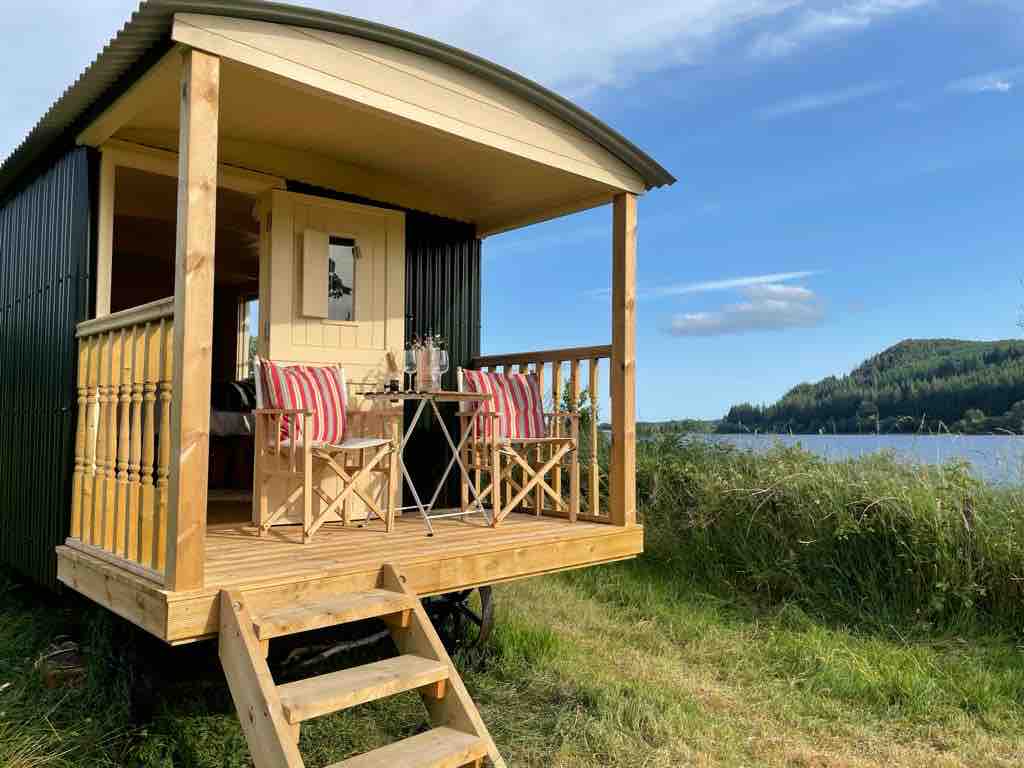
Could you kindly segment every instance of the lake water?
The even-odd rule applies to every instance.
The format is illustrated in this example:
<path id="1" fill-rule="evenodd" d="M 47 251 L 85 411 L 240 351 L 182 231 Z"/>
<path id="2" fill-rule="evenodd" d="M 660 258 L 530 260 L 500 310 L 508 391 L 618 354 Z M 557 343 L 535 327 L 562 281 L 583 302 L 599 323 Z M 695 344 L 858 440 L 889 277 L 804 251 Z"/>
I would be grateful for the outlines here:
<path id="1" fill-rule="evenodd" d="M 840 460 L 886 450 L 891 451 L 903 460 L 934 464 L 958 460 L 969 461 L 976 475 L 991 482 L 1016 484 L 1024 482 L 1024 436 L 982 435 L 977 436 L 939 435 L 694 435 L 689 437 L 715 442 L 730 444 L 758 452 L 766 451 L 778 442 L 789 446 L 798 444 L 808 451 L 832 460 Z"/>

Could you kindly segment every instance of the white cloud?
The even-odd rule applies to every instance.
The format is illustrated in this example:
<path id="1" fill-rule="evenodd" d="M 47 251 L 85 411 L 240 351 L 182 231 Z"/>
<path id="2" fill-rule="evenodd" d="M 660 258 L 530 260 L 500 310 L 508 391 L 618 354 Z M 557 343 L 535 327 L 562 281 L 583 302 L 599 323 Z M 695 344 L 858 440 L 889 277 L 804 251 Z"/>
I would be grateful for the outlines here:
<path id="1" fill-rule="evenodd" d="M 428 5 L 420 0 L 348 0 L 305 0 L 326 9 L 365 18 L 418 32 L 487 57 L 573 97 L 600 87 L 628 83 L 638 74 L 682 63 L 694 63 L 745 24 L 779 14 L 803 0 L 636 0 L 628 4 L 617 0 L 523 0 L 501 4 L 486 0 L 449 0 Z"/>
<path id="2" fill-rule="evenodd" d="M 894 84 L 890 82 L 879 81 L 865 83 L 844 88 L 802 95 L 795 98 L 769 105 L 756 110 L 755 115 L 762 120 L 773 120 L 813 111 L 832 108 L 869 98 L 892 88 Z"/>
<path id="3" fill-rule="evenodd" d="M 947 84 L 947 90 L 954 92 L 967 93 L 1007 93 L 1015 87 L 1018 81 L 1024 73 L 1024 66 L 1010 69 L 996 71 L 955 80 Z"/>
<path id="4" fill-rule="evenodd" d="M 779 55 L 843 31 L 866 27 L 878 19 L 920 6 L 929 0 L 659 0 L 560 0 L 523 0 L 507 3 L 478 0 L 298 0 L 321 9 L 366 18 L 416 32 L 480 54 L 542 83 L 573 99 L 602 88 L 623 86 L 642 75 L 682 64 L 699 64 L 727 46 L 752 46 L 761 55 Z M 31 70 L 0 89 L 6 108 L 0 120 L 0 157 L 5 156 L 138 6 L 136 0 L 91 0 L 87 3 L 40 0 L 34 3 L 8 3 L 4 8 L 5 46 L 0 47 L 0 71 L 18 72 L 22 62 L 32 60 Z M 38 56 L 55 38 L 61 41 L 60 57 Z"/>
<path id="5" fill-rule="evenodd" d="M 788 286 L 769 283 L 749 286 L 742 290 L 748 300 L 742 302 L 729 304 L 716 311 L 679 313 L 672 316 L 667 331 L 670 335 L 682 337 L 713 336 L 813 327 L 821 324 L 825 317 L 824 307 L 811 290 L 801 286 Z"/>
<path id="6" fill-rule="evenodd" d="M 521 0 L 501 4 L 488 0 L 295 0 L 300 4 L 368 19 L 422 34 L 481 55 L 538 81 L 573 99 L 603 87 L 626 85 L 640 75 L 684 63 L 700 63 L 722 43 L 755 32 L 751 24 L 772 18 L 807 0 L 636 0 L 630 4 L 615 0 Z M 4 46 L 0 47 L 0 71 L 22 72 L 23 76 L 5 79 L 0 91 L 6 107 L 0 119 L 0 158 L 5 157 L 137 8 L 139 0 L 91 0 L 85 3 L 69 3 L 64 0 L 39 0 L 33 3 L 4 3 L 3 12 Z M 39 56 L 55 40 L 61 40 L 60 56 Z M 26 60 L 33 64 L 27 71 L 22 65 Z"/>
<path id="7" fill-rule="evenodd" d="M 780 32 L 758 38 L 757 49 L 810 43 L 819 35 L 818 28 L 863 25 L 864 21 L 920 4 L 924 0 L 867 0 L 835 5 L 833 10 L 809 9 L 810 0 L 636 0 L 630 4 L 615 0 L 521 0 L 504 4 L 485 0 L 387 0 L 297 0 L 321 9 L 366 18 L 416 32 L 480 54 L 542 83 L 573 99 L 601 88 L 625 85 L 641 75 L 685 63 L 700 64 L 725 44 L 744 46 L 770 24 L 791 24 Z M 4 8 L 5 46 L 0 47 L 0 71 L 16 72 L 26 59 L 34 64 L 24 77 L 7 80 L 0 93 L 7 108 L 0 120 L 0 156 L 5 156 L 136 9 L 138 0 L 91 0 L 87 3 L 70 3 L 60 0 L 40 0 L 34 3 L 8 3 Z M 38 56 L 55 38 L 61 41 L 60 57 Z"/>
<path id="8" fill-rule="evenodd" d="M 794 286 L 769 283 L 749 286 L 743 290 L 744 294 L 750 299 L 772 299 L 806 301 L 814 298 L 814 293 L 803 286 Z"/>
<path id="9" fill-rule="evenodd" d="M 749 52 L 756 57 L 777 57 L 789 54 L 807 45 L 835 38 L 842 34 L 866 29 L 877 21 L 896 14 L 916 9 L 927 4 L 931 0 L 859 0 L 828 9 L 808 8 L 791 15 L 791 21 L 781 29 L 757 36 Z"/>
<path id="10" fill-rule="evenodd" d="M 731 290 L 767 284 L 771 284 L 803 279 L 819 274 L 815 271 L 795 271 L 793 272 L 779 273 L 706 281 L 673 284 L 657 289 L 653 293 L 658 296 L 675 296 L 725 290 Z"/>

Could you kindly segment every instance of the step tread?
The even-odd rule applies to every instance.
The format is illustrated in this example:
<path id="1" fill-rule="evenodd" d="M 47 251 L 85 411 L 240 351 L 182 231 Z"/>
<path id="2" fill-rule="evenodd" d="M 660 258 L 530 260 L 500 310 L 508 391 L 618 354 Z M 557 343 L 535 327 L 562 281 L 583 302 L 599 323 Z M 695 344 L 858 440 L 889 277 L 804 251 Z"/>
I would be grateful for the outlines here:
<path id="1" fill-rule="evenodd" d="M 448 679 L 450 674 L 448 665 L 443 662 L 411 654 L 407 654 L 277 686 L 286 719 L 293 724 L 368 702 L 412 690 Z"/>
<path id="2" fill-rule="evenodd" d="M 320 600 L 291 605 L 265 611 L 253 618 L 256 635 L 261 640 L 373 618 L 396 613 L 413 607 L 413 600 L 407 594 L 381 589 L 374 589 L 364 591 L 347 593 Z"/>
<path id="3" fill-rule="evenodd" d="M 460 768 L 473 761 L 487 756 L 487 749 L 483 739 L 448 727 L 440 727 L 332 765 L 327 768 L 394 768 L 399 765 L 405 768 Z"/>

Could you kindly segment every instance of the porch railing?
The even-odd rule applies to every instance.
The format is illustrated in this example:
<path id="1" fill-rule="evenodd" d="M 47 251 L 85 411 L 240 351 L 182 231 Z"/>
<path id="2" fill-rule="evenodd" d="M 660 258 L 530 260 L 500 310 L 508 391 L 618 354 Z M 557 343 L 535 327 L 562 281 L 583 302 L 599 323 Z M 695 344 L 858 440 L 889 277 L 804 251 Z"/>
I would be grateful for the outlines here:
<path id="1" fill-rule="evenodd" d="M 602 371 L 607 372 L 612 349 L 610 345 L 601 345 L 508 354 L 482 356 L 474 359 L 471 364 L 474 369 L 510 372 L 536 372 L 545 405 L 551 405 L 553 410 L 581 411 L 579 462 L 583 480 L 580 492 L 580 512 L 576 518 L 583 521 L 611 523 L 608 509 L 607 476 L 601 470 L 602 456 L 606 456 L 606 447 L 599 429 Z M 554 490 L 560 494 L 562 482 L 573 482 L 572 476 L 564 477 L 559 473 L 554 476 Z M 568 512 L 546 509 L 544 513 L 559 516 L 568 516 Z M 554 419 L 556 431 L 561 429 L 561 420 Z"/>
<path id="2" fill-rule="evenodd" d="M 76 335 L 78 339 L 78 414 L 72 494 L 71 537 L 67 543 L 162 584 L 165 565 L 168 510 L 168 488 L 170 455 L 174 305 L 172 297 L 78 324 Z"/>

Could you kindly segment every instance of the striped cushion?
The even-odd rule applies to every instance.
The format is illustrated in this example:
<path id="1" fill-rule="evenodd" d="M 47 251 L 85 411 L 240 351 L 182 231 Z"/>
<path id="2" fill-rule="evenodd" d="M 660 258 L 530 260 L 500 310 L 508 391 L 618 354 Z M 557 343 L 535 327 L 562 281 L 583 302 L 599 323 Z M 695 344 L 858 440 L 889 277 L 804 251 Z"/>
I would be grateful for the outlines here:
<path id="1" fill-rule="evenodd" d="M 478 428 L 485 437 L 491 437 L 493 419 L 489 418 L 489 414 L 498 413 L 500 436 L 509 439 L 541 438 L 546 436 L 543 412 L 543 402 L 536 374 L 506 373 L 463 370 L 466 391 L 492 395 L 491 399 L 481 404 Z"/>
<path id="2" fill-rule="evenodd" d="M 347 400 L 341 366 L 281 365 L 262 358 L 259 363 L 264 409 L 298 409 L 312 412 L 312 442 L 336 444 L 343 442 L 347 429 Z M 282 421 L 282 440 L 293 438 L 291 419 L 286 416 Z"/>

